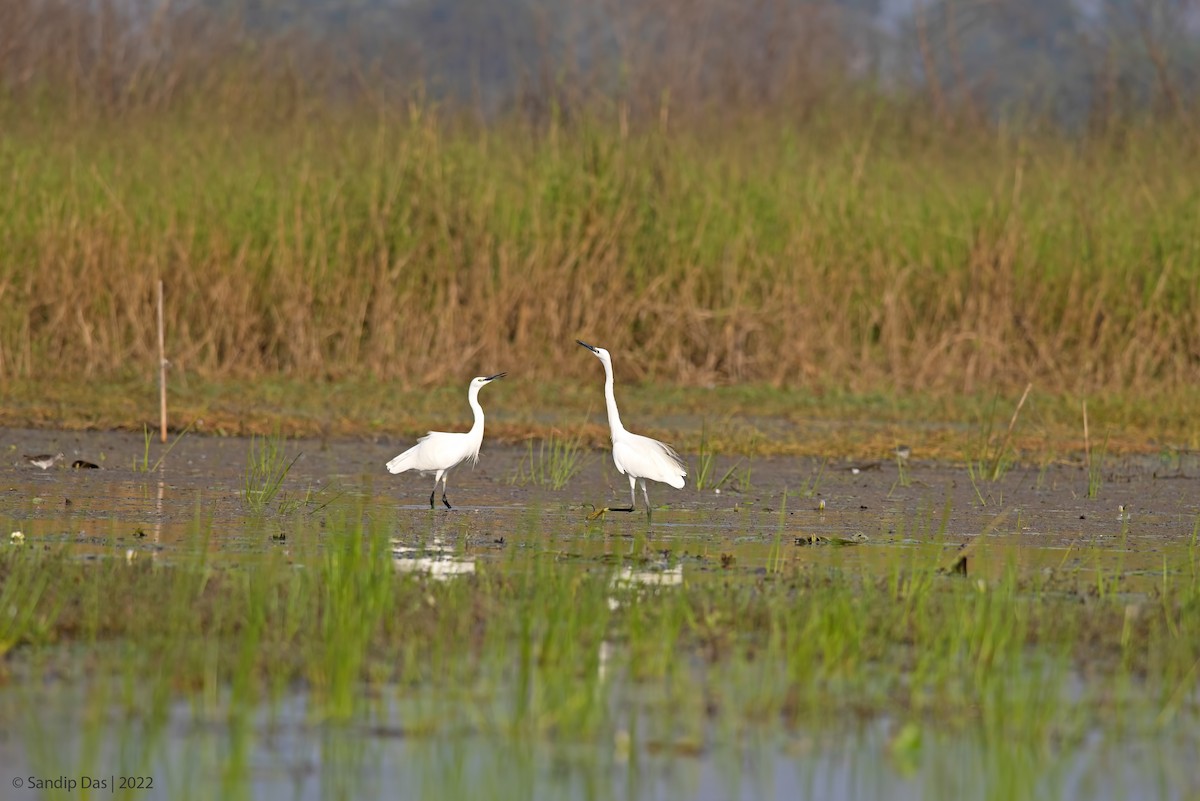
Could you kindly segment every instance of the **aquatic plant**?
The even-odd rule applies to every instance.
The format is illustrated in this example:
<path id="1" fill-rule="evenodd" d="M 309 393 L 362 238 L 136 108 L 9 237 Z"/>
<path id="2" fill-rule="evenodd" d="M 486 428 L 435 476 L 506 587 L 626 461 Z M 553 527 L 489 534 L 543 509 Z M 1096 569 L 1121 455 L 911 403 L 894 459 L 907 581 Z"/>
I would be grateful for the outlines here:
<path id="1" fill-rule="evenodd" d="M 148 425 L 143 424 L 143 433 L 144 445 L 142 458 L 140 462 L 135 456 L 133 463 L 133 468 L 135 472 L 147 473 L 159 470 L 170 453 L 186 434 L 190 432 L 195 424 L 194 420 L 179 433 L 166 448 L 162 450 L 155 462 L 151 464 L 149 459 L 153 435 Z"/>
<path id="2" fill-rule="evenodd" d="M 293 511 L 299 506 L 298 501 L 279 495 L 288 474 L 302 454 L 298 453 L 289 460 L 283 452 L 283 440 L 280 435 L 269 437 L 252 436 L 249 443 L 247 461 L 244 475 L 243 498 L 251 513 L 262 514 L 279 496 L 281 514 Z"/>
<path id="3" fill-rule="evenodd" d="M 517 466 L 508 483 L 524 486 L 530 484 L 550 487 L 555 490 L 560 490 L 581 471 L 586 454 L 579 436 L 569 437 L 562 436 L 556 431 L 552 431 L 549 437 L 539 441 L 536 452 L 532 441 L 526 443 L 527 451 L 525 457 Z"/>

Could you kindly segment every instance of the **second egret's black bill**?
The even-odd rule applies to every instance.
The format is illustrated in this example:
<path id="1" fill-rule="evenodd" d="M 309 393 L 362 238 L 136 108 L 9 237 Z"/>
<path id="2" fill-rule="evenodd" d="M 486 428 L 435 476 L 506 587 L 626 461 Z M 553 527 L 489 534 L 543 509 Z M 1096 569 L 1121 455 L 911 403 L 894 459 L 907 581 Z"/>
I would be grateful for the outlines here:
<path id="1" fill-rule="evenodd" d="M 597 348 L 577 339 L 576 343 L 596 353 Z"/>
<path id="2" fill-rule="evenodd" d="M 501 373 L 486 377 L 486 381 L 490 381 L 502 378 L 506 376 L 508 372 L 501 372 Z"/>

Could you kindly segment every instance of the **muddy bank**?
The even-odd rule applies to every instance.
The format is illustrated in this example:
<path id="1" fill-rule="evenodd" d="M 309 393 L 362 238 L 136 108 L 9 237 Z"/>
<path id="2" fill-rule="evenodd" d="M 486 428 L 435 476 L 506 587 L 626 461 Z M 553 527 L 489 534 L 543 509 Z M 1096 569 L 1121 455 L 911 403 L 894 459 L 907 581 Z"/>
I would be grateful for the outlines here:
<path id="1" fill-rule="evenodd" d="M 653 515 L 617 513 L 588 521 L 594 508 L 628 502 L 628 481 L 617 473 L 607 451 L 585 450 L 575 473 L 561 489 L 520 481 L 530 468 L 530 450 L 486 443 L 477 468 L 463 467 L 452 473 L 447 493 L 455 509 L 428 509 L 432 479 L 415 474 L 389 475 L 382 464 L 411 443 L 407 440 L 288 440 L 281 450 L 294 464 L 275 503 L 253 516 L 245 498 L 249 439 L 187 435 L 170 449 L 129 433 L 0 430 L 0 518 L 31 541 L 72 543 L 83 549 L 168 549 L 183 539 L 199 515 L 219 525 L 213 547 L 234 554 L 276 543 L 298 519 L 325 514 L 333 504 L 351 504 L 394 527 L 397 541 L 416 548 L 436 537 L 487 556 L 521 544 L 556 549 L 567 555 L 602 555 L 631 545 L 614 545 L 614 540 L 634 539 L 643 554 L 698 556 L 718 569 L 760 570 L 782 543 L 787 564 L 869 562 L 895 547 L 944 547 L 983 542 L 1006 555 L 967 563 L 970 570 L 995 570 L 1012 557 L 1029 570 L 1072 567 L 1076 549 L 1099 549 L 1132 574 L 1163 569 L 1163 560 L 1195 539 L 1200 515 L 1200 457 L 1111 459 L 1092 473 L 1079 464 L 1016 465 L 991 482 L 964 466 L 912 458 L 862 462 L 837 458 L 714 458 L 703 490 L 695 488 L 701 460 L 690 453 L 691 477 L 684 491 L 652 484 Z M 66 458 L 47 471 L 31 465 L 22 455 L 62 451 Z M 76 459 L 98 464 L 98 469 L 71 469 Z"/>

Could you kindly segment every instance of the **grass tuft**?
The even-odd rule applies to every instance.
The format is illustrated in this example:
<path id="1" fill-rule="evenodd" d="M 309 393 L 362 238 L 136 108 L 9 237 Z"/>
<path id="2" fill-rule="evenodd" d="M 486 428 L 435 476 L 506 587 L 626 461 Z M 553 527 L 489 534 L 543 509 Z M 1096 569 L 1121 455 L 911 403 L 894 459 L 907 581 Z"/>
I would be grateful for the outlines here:
<path id="1" fill-rule="evenodd" d="M 586 454 L 582 447 L 582 437 L 565 438 L 552 431 L 549 438 L 539 441 L 536 451 L 532 442 L 527 442 L 527 454 L 518 465 L 508 483 L 524 486 L 529 485 L 549 486 L 555 490 L 560 490 L 581 471 Z"/>
<path id="2" fill-rule="evenodd" d="M 298 453 L 289 460 L 283 451 L 283 439 L 278 435 L 270 437 L 252 437 L 250 441 L 246 467 L 244 476 L 243 497 L 247 507 L 253 514 L 261 515 L 278 499 L 278 512 L 285 514 L 297 510 L 301 502 L 280 492 L 291 469 L 302 454 Z"/>

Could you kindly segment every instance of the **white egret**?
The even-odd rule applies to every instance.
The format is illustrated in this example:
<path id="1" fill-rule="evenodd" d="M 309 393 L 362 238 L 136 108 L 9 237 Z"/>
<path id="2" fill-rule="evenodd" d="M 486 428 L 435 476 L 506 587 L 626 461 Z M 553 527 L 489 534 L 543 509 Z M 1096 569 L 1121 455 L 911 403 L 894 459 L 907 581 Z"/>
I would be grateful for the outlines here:
<path id="1" fill-rule="evenodd" d="M 429 506 L 434 509 L 437 486 L 441 481 L 443 491 L 442 501 L 448 510 L 452 508 L 446 496 L 446 483 L 448 471 L 468 460 L 477 463 L 484 432 L 484 414 L 478 400 L 479 390 L 489 382 L 505 377 L 505 372 L 490 376 L 473 378 L 469 385 L 468 400 L 474 415 L 474 424 L 468 432 L 444 432 L 432 431 L 419 439 L 416 445 L 387 462 L 386 467 L 393 475 L 415 469 L 423 475 L 434 474 L 435 480 Z"/>
<path id="2" fill-rule="evenodd" d="M 646 484 L 647 479 L 668 484 L 678 489 L 684 487 L 687 470 L 685 462 L 673 448 L 657 440 L 630 432 L 622 425 L 614 394 L 614 379 L 611 358 L 607 350 L 576 340 L 578 344 L 592 352 L 603 364 L 605 372 L 605 396 L 613 446 L 612 453 L 614 463 L 620 473 L 629 476 L 631 498 L 630 507 L 611 507 L 599 510 L 593 517 L 608 511 L 634 512 L 636 502 L 635 486 L 639 483 L 645 500 L 648 519 L 652 513 Z"/>

